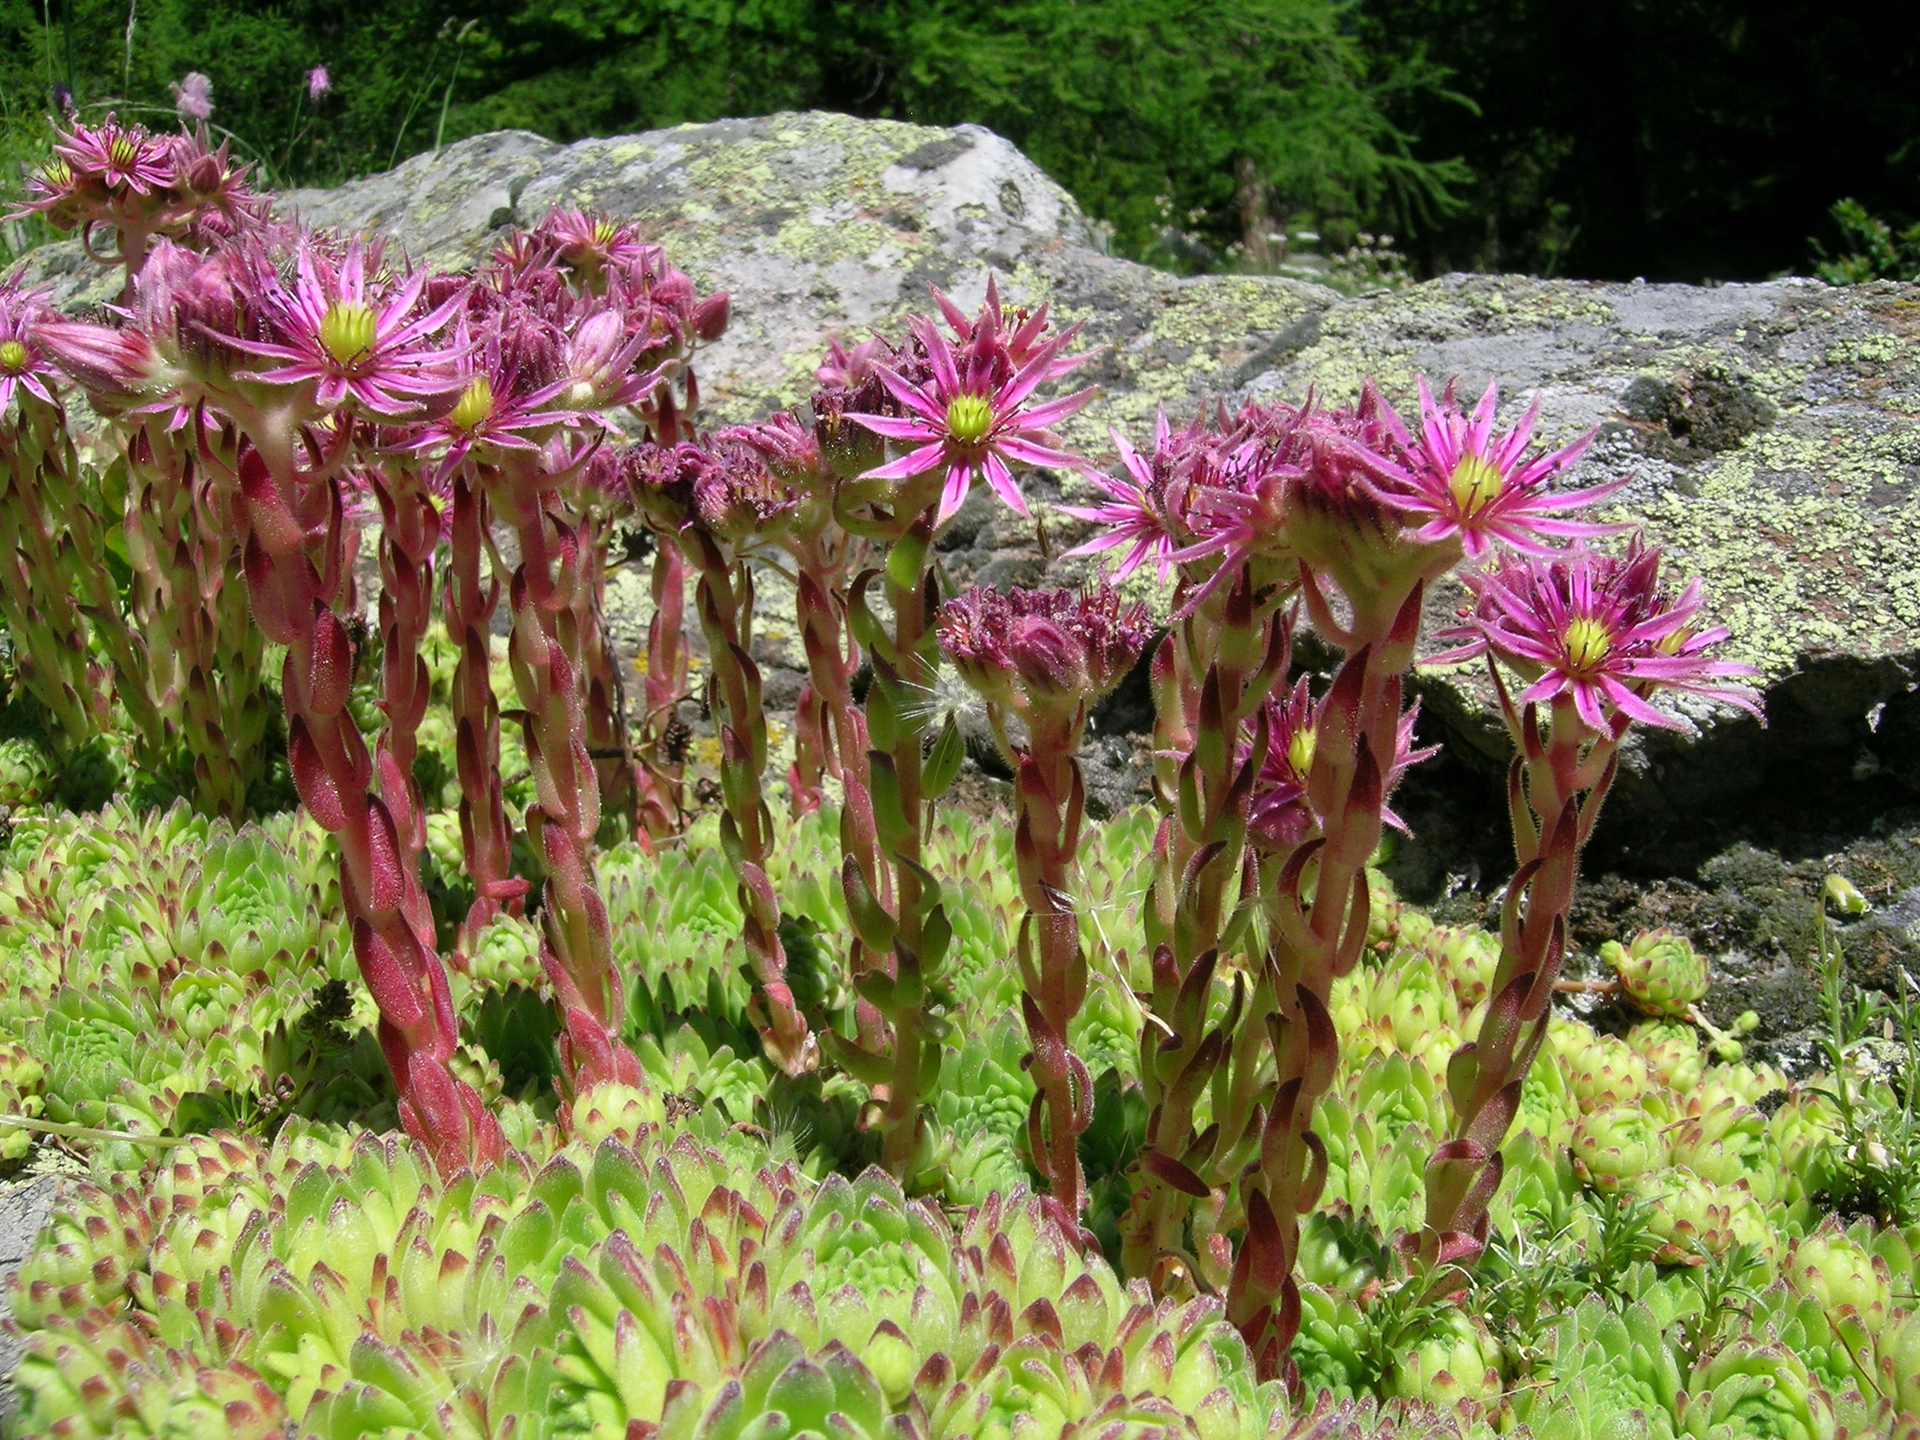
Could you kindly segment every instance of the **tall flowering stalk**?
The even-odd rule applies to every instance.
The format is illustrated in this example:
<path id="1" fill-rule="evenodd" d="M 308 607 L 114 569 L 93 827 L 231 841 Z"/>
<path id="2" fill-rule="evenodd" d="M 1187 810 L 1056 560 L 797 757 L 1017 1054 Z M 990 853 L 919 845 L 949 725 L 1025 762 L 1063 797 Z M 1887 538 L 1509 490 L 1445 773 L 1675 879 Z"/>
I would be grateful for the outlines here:
<path id="1" fill-rule="evenodd" d="M 751 560 L 779 532 L 799 503 L 798 492 L 770 469 L 764 454 L 743 439 L 724 435 L 704 446 L 686 441 L 675 447 L 643 447 L 630 456 L 628 471 L 636 500 L 667 544 L 679 546 L 696 579 L 696 605 L 707 644 L 720 744 L 720 783 L 725 806 L 720 837 L 727 857 L 738 873 L 746 953 L 755 984 L 756 1022 L 768 1055 L 788 1073 L 798 1074 L 817 1065 L 818 1044 L 787 983 L 785 953 L 779 933 L 780 908 L 766 869 L 774 844 L 771 812 L 762 787 L 769 754 L 759 668 L 751 657 L 754 587 Z"/>
<path id="2" fill-rule="evenodd" d="M 429 674 L 421 648 L 433 624 L 435 563 L 445 532 L 440 497 L 433 492 L 428 464 L 386 453 L 367 466 L 359 478 L 377 503 L 381 520 L 378 560 L 382 584 L 376 617 L 381 637 L 381 708 L 386 722 L 379 736 L 376 758 L 384 794 L 406 797 L 405 823 L 397 805 L 393 809 L 403 865 L 416 872 L 426 839 L 425 813 L 413 778 L 418 730 L 429 701 Z M 431 933 L 432 915 L 424 909 L 409 920 Z M 417 889 L 417 903 L 424 905 L 425 893 Z"/>
<path id="3" fill-rule="evenodd" d="M 1023 1013 L 1031 1045 L 1030 1064 L 1037 1088 L 1028 1123 L 1029 1146 L 1036 1168 L 1049 1184 L 1051 1209 L 1069 1234 L 1078 1231 L 1087 1193 L 1076 1144 L 1092 1117 L 1092 1077 L 1068 1045 L 1069 1029 L 1085 998 L 1089 971 L 1070 890 L 1085 812 L 1085 780 L 1076 757 L 1091 706 L 1129 672 L 1147 638 L 1144 606 L 1123 607 L 1110 589 L 1087 592 L 1011 590 L 1005 597 L 991 588 L 969 590 L 940 608 L 939 642 L 964 679 L 982 695 L 997 742 L 1015 769 L 1016 863 L 1026 911 L 1018 937 Z"/>
<path id="4" fill-rule="evenodd" d="M 725 293 L 699 297 L 689 277 L 668 263 L 661 247 L 643 242 L 633 226 L 577 210 L 555 210 L 533 231 L 517 235 L 495 252 L 492 281 L 567 332 L 570 382 L 561 400 L 581 414 L 581 433 L 650 438 L 669 445 L 681 439 L 698 409 L 698 385 L 690 360 L 696 348 L 721 338 L 731 313 Z M 604 800 L 635 832 L 642 832 L 642 800 L 658 770 L 641 772 L 627 721 L 625 688 L 601 616 L 614 511 L 605 479 L 610 459 L 582 466 L 565 496 L 585 562 L 586 583 L 577 589 L 567 642 L 582 686 L 589 745 Z M 678 796 L 671 786 L 645 807 L 655 826 L 680 819 Z M 667 649 L 665 671 L 674 671 L 673 643 L 662 626 L 654 635 Z M 644 737 L 658 747 L 671 713 Z M 670 577 L 662 574 L 656 588 L 664 592 Z"/>
<path id="5" fill-rule="evenodd" d="M 648 626 L 642 712 L 635 730 L 635 805 L 637 836 L 646 844 L 677 834 L 683 826 L 685 761 L 690 734 L 678 713 L 678 704 L 688 694 L 689 655 L 686 643 L 685 592 L 688 570 L 683 552 L 674 544 L 657 544 L 649 575 L 651 610 Z"/>
<path id="6" fill-rule="evenodd" d="M 1550 1001 L 1565 953 L 1567 916 L 1581 856 L 1616 772 L 1620 744 L 1634 722 L 1681 729 L 1684 723 L 1649 702 L 1662 689 L 1706 696 L 1763 717 L 1750 691 L 1720 682 L 1756 671 L 1709 655 L 1728 631 L 1696 624 L 1702 591 L 1696 579 L 1676 592 L 1661 586 L 1659 552 L 1635 540 L 1623 557 L 1578 548 L 1556 556 L 1508 557 L 1468 580 L 1477 602 L 1466 625 L 1452 633 L 1466 642 L 1441 660 L 1486 655 L 1516 752 L 1509 774 L 1508 794 L 1518 867 L 1505 892 L 1501 915 L 1501 958 L 1490 987 L 1490 1005 L 1476 1036 L 1455 1053 L 1447 1072 L 1453 1131 L 1428 1164 L 1426 1218 L 1418 1253 L 1439 1288 L 1452 1288 L 1486 1244 L 1489 1206 L 1502 1176 L 1501 1146 L 1518 1110 L 1523 1082 L 1546 1034 Z M 1501 675 L 1502 664 L 1524 685 L 1516 700 Z"/>
<path id="7" fill-rule="evenodd" d="M 1327 1168 L 1324 1148 L 1311 1129 L 1312 1109 L 1331 1083 L 1338 1050 L 1328 1004 L 1332 981 L 1354 965 L 1367 930 L 1366 862 L 1378 843 L 1394 779 L 1413 758 L 1401 679 L 1412 660 L 1426 587 L 1488 536 L 1590 533 L 1544 485 L 1578 450 L 1528 457 L 1531 416 L 1506 437 L 1493 437 L 1491 396 L 1468 418 L 1423 390 L 1422 436 L 1414 438 L 1369 384 L 1354 412 L 1251 406 L 1210 433 L 1198 424 L 1177 436 L 1161 423 L 1149 457 L 1123 448 L 1124 476 L 1096 482 L 1103 501 L 1075 513 L 1104 527 L 1083 550 L 1125 549 L 1122 570 L 1149 561 L 1178 572 L 1176 627 L 1155 663 L 1164 758 L 1160 780 L 1173 808 L 1157 845 L 1153 1006 L 1160 1025 L 1142 1047 L 1152 1112 L 1126 1237 L 1128 1263 L 1160 1284 L 1210 1283 L 1226 1289 L 1228 1310 L 1266 1374 L 1281 1375 L 1300 1312 L 1295 1272 L 1301 1219 L 1315 1204 Z M 1289 625 L 1280 611 L 1296 589 L 1319 635 L 1346 653 L 1323 698 L 1277 688 L 1289 665 Z M 1219 973 L 1235 977 L 1225 1022 L 1207 1029 L 1209 993 Z M 1251 948 L 1253 910 L 1266 911 L 1266 944 Z"/>
<path id="8" fill-rule="evenodd" d="M 468 473 L 455 473 L 449 480 L 450 497 L 447 505 L 448 561 L 442 596 L 443 622 L 458 655 L 449 702 L 455 725 L 456 772 L 460 788 L 459 817 L 466 870 L 476 895 L 457 933 L 456 954 L 470 957 L 482 930 L 500 913 L 518 913 L 529 883 L 512 873 L 511 835 L 500 768 L 500 709 L 491 684 L 491 622 L 499 603 L 501 586 L 497 576 L 480 568 L 487 543 L 487 510 L 483 491 Z"/>
<path id="9" fill-rule="evenodd" d="M 559 219 L 503 245 L 487 277 L 467 294 L 465 322 L 475 331 L 474 359 L 447 423 L 447 465 L 464 473 L 476 501 L 464 530 L 456 523 L 456 564 L 475 579 L 462 584 L 475 617 L 485 606 L 477 581 L 477 554 L 459 554 L 461 547 L 488 546 L 495 576 L 505 567 L 492 546 L 490 517 L 512 530 L 518 554 L 507 580 L 511 623 L 508 651 L 537 792 L 526 818 L 528 836 L 545 867 L 542 960 L 563 1012 L 562 1085 L 574 1095 L 606 1083 L 639 1084 L 639 1063 L 620 1038 L 626 1010 L 593 864 L 601 818 L 601 786 L 591 739 L 624 740 L 624 723 L 611 700 L 617 688 L 598 615 L 604 595 L 605 519 L 615 503 L 613 466 L 599 451 L 614 430 L 609 414 L 652 397 L 691 345 L 691 286 L 651 261 L 639 274 L 612 274 L 604 291 L 571 289 L 555 263 Z M 456 687 L 477 703 L 485 636 L 469 623 Z M 473 770 L 487 791 L 470 799 L 473 811 L 492 812 L 497 755 L 480 754 Z M 462 836 L 489 845 L 497 833 L 488 814 Z M 484 723 L 471 723 L 476 748 L 487 736 Z M 673 305 L 659 297 L 672 281 Z"/>
<path id="10" fill-rule="evenodd" d="M 1234 962 L 1260 896 L 1247 839 L 1248 811 L 1265 753 L 1264 706 L 1290 661 L 1287 607 L 1297 587 L 1297 563 L 1281 524 L 1282 487 L 1299 467 L 1276 447 L 1251 443 L 1248 415 L 1213 430 L 1198 422 L 1177 433 L 1160 420 L 1151 451 L 1141 454 L 1118 438 L 1123 474 L 1093 481 L 1104 501 L 1071 512 L 1102 527 L 1080 553 L 1124 547 L 1120 575 L 1151 560 L 1164 578 L 1176 577 L 1173 621 L 1154 658 L 1157 788 L 1169 812 L 1155 837 L 1155 881 L 1146 916 L 1152 958 L 1149 1029 L 1142 1035 L 1142 1076 L 1150 1110 L 1133 1202 L 1122 1232 L 1128 1271 L 1148 1277 L 1162 1292 L 1193 1284 L 1225 1285 L 1231 1260 L 1223 1225 L 1232 1143 L 1221 1149 L 1222 1127 L 1203 1122 L 1210 1096 L 1231 1077 L 1255 1074 L 1263 1032 L 1258 1015 L 1243 1020 L 1250 997 Z M 1208 1026 L 1215 976 L 1237 974 L 1228 1024 Z M 1232 1089 L 1242 1102 L 1231 1123 L 1247 1127 L 1254 1099 L 1244 1080 Z"/>
<path id="11" fill-rule="evenodd" d="M 993 289 L 973 318 L 938 296 L 949 332 L 925 317 L 909 321 L 913 346 L 872 369 L 876 384 L 834 418 L 831 464 L 847 477 L 835 491 L 835 517 L 843 530 L 874 545 L 885 561 L 855 576 L 847 595 L 851 629 L 873 664 L 864 717 L 869 742 L 867 795 L 851 797 L 843 822 L 843 883 L 869 968 L 855 977 L 858 991 L 890 1029 L 889 1055 L 873 1048 L 874 1033 L 835 1047 L 841 1060 L 875 1088 L 886 1165 L 897 1175 L 909 1174 L 920 1139 L 920 1099 L 939 1071 L 939 1043 L 928 1023 L 930 989 L 952 937 L 936 881 L 921 863 L 927 804 L 954 779 L 962 753 L 958 733 L 950 727 L 930 758 L 927 746 L 939 657 L 934 625 L 939 599 L 932 572 L 933 539 L 977 483 L 985 483 L 1018 514 L 1028 514 L 1014 472 L 1034 466 L 1076 467 L 1082 462 L 1061 450 L 1047 428 L 1087 404 L 1091 390 L 1035 404 L 1036 390 L 1076 368 L 1082 359 L 1061 354 L 1079 327 L 1049 336 L 1045 312 L 1005 312 Z M 888 461 L 848 432 L 856 426 L 904 451 Z M 867 596 L 877 583 L 892 625 L 883 624 Z M 890 876 L 861 859 L 877 853 Z"/>
<path id="12" fill-rule="evenodd" d="M 372 757 L 346 704 L 357 660 L 346 620 L 354 612 L 352 562 L 358 544 L 343 479 L 364 426 L 407 421 L 453 397 L 452 353 L 439 338 L 455 303 L 423 308 L 424 275 L 387 276 L 380 254 L 355 243 L 339 250 L 307 237 L 298 242 L 287 274 L 262 247 L 247 257 L 226 339 L 253 367 L 233 372 L 218 400 L 245 437 L 235 467 L 246 580 L 254 617 L 269 639 L 288 648 L 281 679 L 291 768 L 304 805 L 341 843 L 344 897 L 360 970 L 380 1010 L 379 1039 L 397 1085 L 403 1122 L 443 1170 L 490 1165 L 502 1154 L 505 1137 L 477 1093 L 451 1072 L 459 1031 L 428 908 L 408 847 L 418 821 L 410 777 L 400 773 L 388 741 Z M 416 631 L 423 598 L 405 608 Z"/>
<path id="13" fill-rule="evenodd" d="M 106 561 L 109 522 L 97 476 L 81 463 L 63 399 L 80 381 L 120 399 L 134 382 L 145 358 L 145 345 L 100 326 L 63 320 L 41 294 L 23 288 L 16 277 L 0 284 L 0 485 L 0 605 L 15 645 L 16 663 L 29 690 L 55 720 L 55 744 L 75 747 L 108 728 L 110 699 L 117 693 L 139 733 L 144 760 L 153 763 L 165 746 L 164 721 L 153 697 L 147 644 L 128 620 Z M 106 663 L 95 658 L 95 641 Z"/>

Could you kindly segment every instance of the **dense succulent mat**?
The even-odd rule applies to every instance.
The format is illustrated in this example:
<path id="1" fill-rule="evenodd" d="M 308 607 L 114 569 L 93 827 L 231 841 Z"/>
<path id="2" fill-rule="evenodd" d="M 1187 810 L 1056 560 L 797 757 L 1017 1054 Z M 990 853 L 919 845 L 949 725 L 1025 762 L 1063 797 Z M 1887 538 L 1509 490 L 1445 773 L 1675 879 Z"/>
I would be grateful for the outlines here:
<path id="1" fill-rule="evenodd" d="M 551 1015 L 531 993 L 526 922 L 500 920 L 461 986 L 463 1069 L 498 1104 L 512 1151 L 493 1173 L 442 1178 L 413 1143 L 389 1134 L 392 1100 L 339 923 L 320 920 L 337 865 L 315 826 L 289 817 L 235 831 L 177 811 L 18 817 L 0 892 L 7 1112 L 78 1127 L 55 1141 L 92 1169 L 58 1211 L 13 1291 L 22 1434 L 434 1435 L 1345 1436 L 1482 1434 L 1807 1437 L 1907 1433 L 1920 1406 L 1919 1229 L 1829 1213 L 1903 1108 L 1894 1085 L 1857 1078 L 1794 1083 L 1675 1018 L 1647 1018 L 1617 1036 L 1564 1017 L 1528 1079 L 1486 1260 L 1464 1296 L 1434 1302 L 1400 1282 L 1393 1242 L 1418 1227 L 1449 1057 L 1483 1005 L 1498 946 L 1484 931 L 1437 926 L 1381 889 L 1368 956 L 1335 990 L 1341 1062 L 1320 1123 L 1333 1163 L 1305 1244 L 1300 1394 L 1257 1383 L 1244 1343 L 1211 1297 L 1156 1301 L 1071 1244 L 1029 1193 L 1020 1133 L 1032 1092 L 1004 954 L 1019 913 L 1003 828 L 945 810 L 933 838 L 957 918 L 950 1049 L 910 1196 L 866 1161 L 855 1093 L 780 1077 L 748 1038 L 735 887 L 706 824 L 657 856 L 618 847 L 603 869 L 644 1086 L 591 1092 L 563 1141 L 549 1076 L 528 1059 Z M 1100 1093 L 1082 1148 L 1096 1202 L 1137 1146 L 1130 987 L 1143 983 L 1136 895 L 1152 822 L 1138 812 L 1090 836 L 1077 901 L 1098 971 L 1076 1040 Z M 813 984 L 831 993 L 847 923 L 822 816 L 783 827 L 773 875 Z M 1705 979 L 1689 949 L 1656 935 L 1607 957 L 1646 1010 L 1685 1010 Z"/>

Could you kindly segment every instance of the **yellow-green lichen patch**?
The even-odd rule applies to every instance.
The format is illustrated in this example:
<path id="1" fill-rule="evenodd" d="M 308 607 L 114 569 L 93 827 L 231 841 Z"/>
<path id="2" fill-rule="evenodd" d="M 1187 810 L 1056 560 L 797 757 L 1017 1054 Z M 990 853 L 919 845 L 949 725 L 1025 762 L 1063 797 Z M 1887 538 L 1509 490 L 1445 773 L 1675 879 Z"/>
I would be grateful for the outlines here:
<path id="1" fill-rule="evenodd" d="M 1829 649 L 1880 655 L 1920 644 L 1920 512 L 1909 475 L 1920 458 L 1920 432 L 1906 426 L 1869 433 L 1842 420 L 1808 431 L 1763 433 L 1695 479 L 1695 496 L 1672 491 L 1636 507 L 1633 516 L 1706 584 L 1708 612 L 1733 631 L 1727 653 L 1761 667 L 1768 681 L 1781 679 L 1806 653 Z"/>

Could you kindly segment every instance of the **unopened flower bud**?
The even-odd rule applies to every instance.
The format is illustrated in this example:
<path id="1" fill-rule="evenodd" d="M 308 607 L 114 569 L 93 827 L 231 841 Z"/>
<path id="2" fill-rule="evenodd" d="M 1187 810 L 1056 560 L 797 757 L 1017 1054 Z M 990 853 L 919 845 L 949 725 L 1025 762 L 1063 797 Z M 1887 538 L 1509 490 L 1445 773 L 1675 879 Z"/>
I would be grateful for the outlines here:
<path id="1" fill-rule="evenodd" d="M 695 307 L 693 317 L 693 331 L 700 340 L 710 343 L 721 338 L 730 320 L 730 296 L 725 292 L 719 292 L 704 299 Z"/>

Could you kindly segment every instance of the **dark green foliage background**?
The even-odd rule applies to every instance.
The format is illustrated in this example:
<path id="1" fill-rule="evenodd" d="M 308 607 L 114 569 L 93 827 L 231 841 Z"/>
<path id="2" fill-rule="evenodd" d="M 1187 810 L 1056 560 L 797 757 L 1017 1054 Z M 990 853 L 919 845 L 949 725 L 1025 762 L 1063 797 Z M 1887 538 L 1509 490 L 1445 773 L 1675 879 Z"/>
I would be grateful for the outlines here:
<path id="1" fill-rule="evenodd" d="M 371 171 L 433 144 L 446 106 L 446 139 L 511 124 L 562 140 L 729 115 L 815 107 L 942 124 L 976 120 L 1012 137 L 1113 228 L 1117 250 L 1183 269 L 1237 264 L 1241 182 L 1256 174 L 1277 227 L 1313 227 L 1336 249 L 1362 230 L 1391 231 L 1421 269 L 1472 268 L 1620 278 L 1750 278 L 1811 265 L 1814 241 L 1846 250 L 1828 210 L 1849 195 L 1900 229 L 1920 210 L 1920 26 L 1901 4 L 1660 0 L 820 0 L 92 0 L 0 0 L 0 145 L 13 159 L 32 154 L 53 84 L 68 83 L 90 116 L 107 102 L 154 121 L 170 114 L 168 83 L 197 68 L 214 80 L 215 116 L 280 180 L 320 184 Z M 303 106 L 303 74 L 325 62 L 337 87 L 314 114 Z"/>

